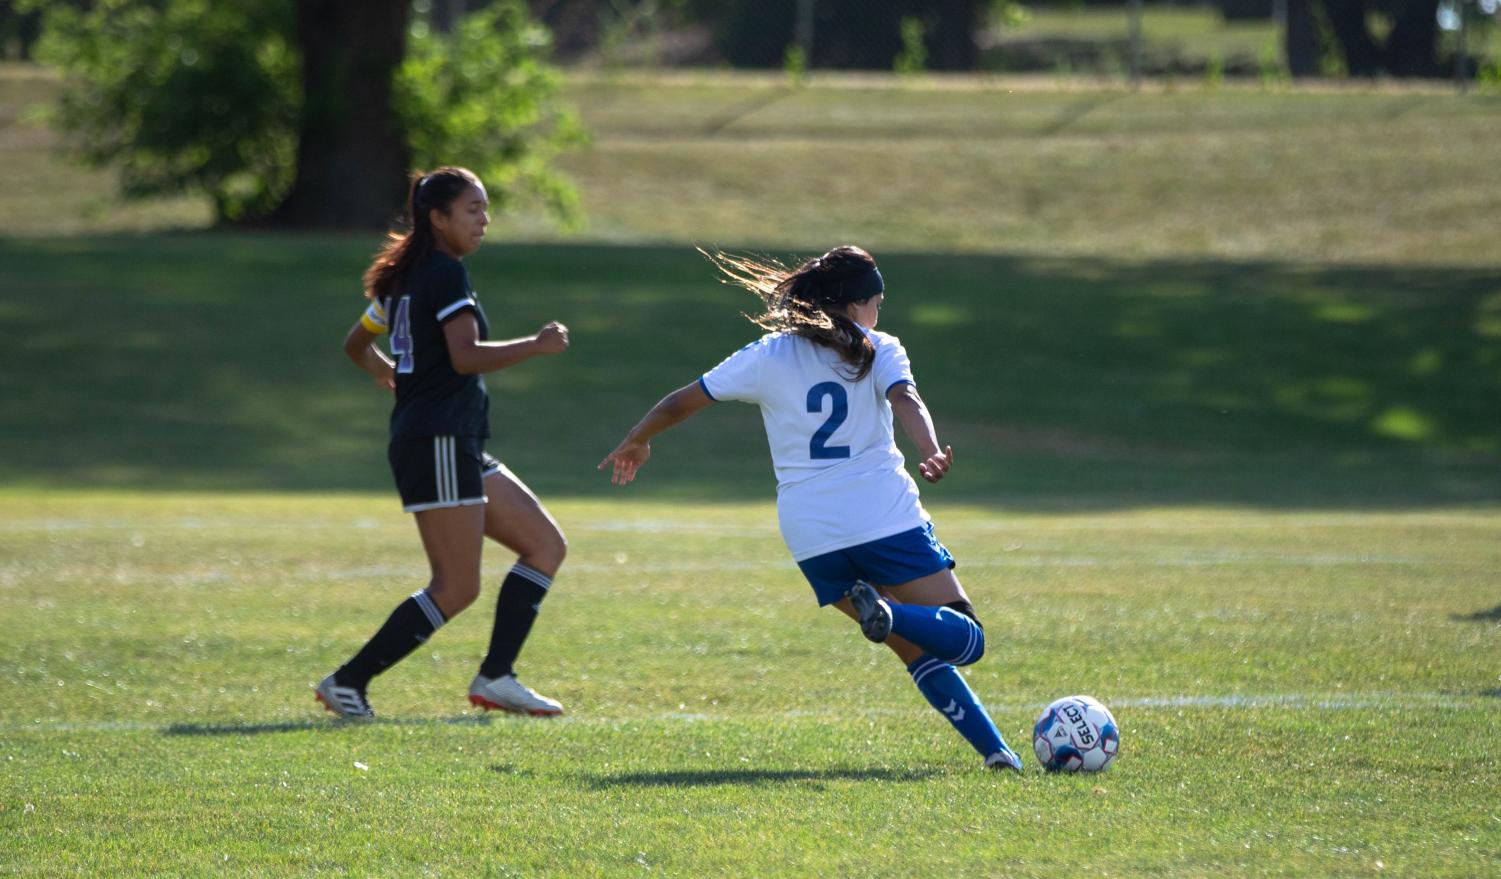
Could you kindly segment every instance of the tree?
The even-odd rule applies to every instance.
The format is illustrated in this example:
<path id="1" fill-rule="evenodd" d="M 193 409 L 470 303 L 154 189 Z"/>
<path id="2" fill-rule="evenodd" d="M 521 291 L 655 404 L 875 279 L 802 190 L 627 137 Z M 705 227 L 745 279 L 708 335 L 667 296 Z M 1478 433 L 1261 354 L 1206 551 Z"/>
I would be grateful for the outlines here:
<path id="1" fill-rule="evenodd" d="M 127 197 L 193 190 L 209 194 L 219 220 L 304 226 L 385 227 L 403 206 L 410 164 L 467 164 L 492 181 L 493 197 L 532 196 L 565 222 L 577 215 L 572 188 L 548 163 L 553 154 L 580 139 L 577 120 L 554 101 L 559 81 L 545 64 L 547 34 L 528 20 L 521 0 L 497 0 L 459 24 L 460 39 L 434 34 L 412 16 L 409 0 L 97 0 L 87 11 L 49 6 L 41 51 L 44 58 L 66 74 L 57 119 L 91 162 L 118 167 Z M 433 87 L 411 81 L 414 75 L 462 85 L 431 100 Z M 476 82 L 468 71 L 482 68 L 493 81 Z M 497 59 L 476 67 L 476 57 Z"/>
<path id="2" fill-rule="evenodd" d="M 1319 44 L 1312 0 L 1287 0 L 1286 9 L 1285 52 L 1290 76 L 1301 79 L 1318 75 Z"/>
<path id="3" fill-rule="evenodd" d="M 288 189 L 295 160 L 295 133 L 301 105 L 297 84 L 298 59 L 291 33 L 291 1 L 217 0 L 211 13 L 208 0 L 98 0 L 88 9 L 49 5 L 38 57 L 61 68 L 66 76 L 55 116 L 88 162 L 117 167 L 125 197 L 142 197 L 187 191 L 206 192 L 222 220 L 242 220 L 266 214 Z"/>
<path id="4" fill-rule="evenodd" d="M 1322 5 L 1348 72 L 1356 76 L 1374 76 L 1385 74 L 1402 77 L 1431 76 L 1443 75 L 1437 56 L 1437 20 L 1438 0 L 1322 0 Z M 1392 24 L 1383 42 L 1378 40 L 1370 25 L 1372 13 L 1382 13 Z"/>
<path id="5" fill-rule="evenodd" d="M 813 51 L 809 62 L 814 67 L 890 70 L 897 55 L 902 52 L 902 21 L 907 18 L 921 24 L 928 67 L 937 70 L 973 70 L 979 53 L 974 37 L 983 19 L 986 4 L 978 0 L 887 0 L 876 4 L 863 0 L 818 0 L 813 11 Z M 786 48 L 794 41 L 795 0 L 714 0 L 699 3 L 699 12 L 714 22 L 719 49 L 733 65 L 754 67 L 774 67 L 782 65 Z"/>
<path id="6" fill-rule="evenodd" d="M 410 11 L 409 0 L 297 0 L 296 36 L 302 57 L 302 111 L 300 115 L 295 179 L 289 193 L 271 216 L 280 225 L 378 227 L 388 222 L 394 208 L 404 203 L 411 153 L 393 101 L 394 78 L 405 54 Z"/>

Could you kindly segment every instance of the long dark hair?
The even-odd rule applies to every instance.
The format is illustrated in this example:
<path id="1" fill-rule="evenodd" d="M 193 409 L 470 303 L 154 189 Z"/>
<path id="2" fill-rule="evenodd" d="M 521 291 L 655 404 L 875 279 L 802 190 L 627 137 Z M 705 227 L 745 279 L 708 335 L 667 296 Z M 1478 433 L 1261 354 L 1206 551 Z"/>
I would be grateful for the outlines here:
<path id="1" fill-rule="evenodd" d="M 365 296 L 377 302 L 388 301 L 407 272 L 434 249 L 434 234 L 429 212 L 434 209 L 447 212 L 452 202 L 470 186 L 483 187 L 479 178 L 469 170 L 457 167 L 443 167 L 426 174 L 413 174 L 407 206 L 408 232 L 391 232 L 387 241 L 364 273 L 363 279 Z"/>
<path id="2" fill-rule="evenodd" d="M 876 269 L 875 259 L 864 250 L 851 244 L 831 249 L 821 257 L 806 260 L 794 268 L 767 257 L 748 257 L 698 249 L 722 273 L 724 281 L 753 293 L 761 300 L 764 310 L 760 315 L 744 315 L 764 330 L 789 332 L 837 352 L 842 360 L 854 370 L 849 380 L 858 381 L 868 375 L 876 353 L 869 339 L 846 313 L 846 304 L 868 298 L 853 299 L 846 295 L 845 281 L 865 277 Z"/>

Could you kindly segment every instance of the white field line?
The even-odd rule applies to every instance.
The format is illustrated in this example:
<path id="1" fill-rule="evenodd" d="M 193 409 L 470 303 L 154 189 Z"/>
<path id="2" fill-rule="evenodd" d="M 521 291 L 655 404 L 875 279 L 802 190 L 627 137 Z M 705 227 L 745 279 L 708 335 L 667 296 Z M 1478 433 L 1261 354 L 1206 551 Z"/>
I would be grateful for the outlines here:
<path id="1" fill-rule="evenodd" d="M 1442 560 L 1397 556 L 1376 556 L 1336 554 L 1290 554 L 1270 552 L 1230 551 L 1160 555 L 1033 555 L 1019 551 L 1006 556 L 985 558 L 959 557 L 959 573 L 981 569 L 1118 568 L 1203 568 L 1253 565 L 1310 568 L 1337 567 L 1453 567 Z M 276 572 L 239 566 L 189 572 L 134 571 L 121 567 L 102 579 L 119 586 L 146 583 L 175 587 L 260 583 L 271 580 L 289 584 L 368 580 L 373 582 L 423 580 L 430 574 L 422 564 L 377 564 L 324 569 L 309 567 Z M 656 574 L 765 571 L 797 572 L 796 565 L 786 557 L 738 561 L 669 560 L 641 562 L 623 554 L 610 562 L 569 561 L 559 579 L 575 574 L 625 576 Z M 0 586 L 13 586 L 29 574 L 0 563 Z"/>
<path id="2" fill-rule="evenodd" d="M 1501 511 L 1452 512 L 1281 514 L 1275 512 L 1247 515 L 1208 510 L 1199 518 L 1172 511 L 1156 518 L 1148 513 L 1130 513 L 1118 516 L 1079 515 L 1054 517 L 999 514 L 938 519 L 941 534 L 1002 533 L 1021 535 L 1037 532 L 1141 532 L 1194 533 L 1247 529 L 1412 527 L 1431 528 L 1471 527 L 1501 531 Z M 98 531 L 196 531 L 205 529 L 304 530 L 406 527 L 404 520 L 391 517 L 319 517 L 296 520 L 212 515 L 139 519 L 119 518 L 53 517 L 0 520 L 0 533 Z M 718 523 L 670 517 L 595 518 L 591 516 L 573 517 L 567 530 L 579 532 L 656 534 L 673 532 L 754 538 L 778 535 L 774 514 L 768 506 L 768 518 L 760 524 Z"/>
<path id="3" fill-rule="evenodd" d="M 1107 704 L 1118 717 L 1130 709 L 1153 710 L 1237 709 L 1250 710 L 1329 711 L 1413 709 L 1491 709 L 1501 714 L 1501 698 L 1416 692 L 1412 693 L 1309 693 L 1150 696 L 1110 698 Z M 716 721 L 830 719 L 857 717 L 897 717 L 921 714 L 922 707 L 904 708 L 865 708 L 834 711 L 791 710 L 766 712 L 717 714 L 680 710 L 651 713 L 594 715 L 573 713 L 560 718 L 539 721 L 475 714 L 440 717 L 381 718 L 368 723 L 379 726 L 479 726 L 507 722 L 608 726 L 637 722 L 703 723 Z M 167 722 L 128 720 L 106 721 L 0 722 L 0 734 L 150 732 L 167 735 L 202 736 L 287 732 L 339 727 L 345 724 L 326 716 L 314 715 L 308 717 L 253 721 L 198 718 Z M 987 702 L 987 709 L 993 714 L 1040 712 L 1045 703 Z"/>

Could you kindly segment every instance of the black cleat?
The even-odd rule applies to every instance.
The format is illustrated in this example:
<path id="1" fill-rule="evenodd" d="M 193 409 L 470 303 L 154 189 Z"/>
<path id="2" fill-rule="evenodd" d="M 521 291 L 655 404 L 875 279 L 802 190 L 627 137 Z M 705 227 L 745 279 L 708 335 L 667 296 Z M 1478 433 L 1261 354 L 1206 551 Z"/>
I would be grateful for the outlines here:
<path id="1" fill-rule="evenodd" d="M 890 634 L 892 625 L 892 612 L 887 602 L 881 598 L 873 587 L 859 580 L 848 594 L 857 613 L 860 627 L 867 640 L 878 643 L 884 642 Z"/>

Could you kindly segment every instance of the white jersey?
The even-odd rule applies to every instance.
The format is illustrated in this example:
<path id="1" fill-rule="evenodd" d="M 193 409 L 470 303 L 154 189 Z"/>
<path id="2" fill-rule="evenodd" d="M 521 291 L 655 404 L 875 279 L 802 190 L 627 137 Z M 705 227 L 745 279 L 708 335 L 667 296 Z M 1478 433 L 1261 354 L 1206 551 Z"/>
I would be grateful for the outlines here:
<path id="1" fill-rule="evenodd" d="M 908 358 L 897 337 L 874 331 L 866 331 L 876 353 L 870 372 L 858 382 L 848 379 L 853 370 L 832 350 L 786 332 L 771 333 L 742 348 L 700 378 L 701 386 L 712 399 L 752 402 L 760 407 L 778 482 L 778 513 L 781 532 L 795 561 L 890 536 L 923 525 L 931 519 L 920 504 L 919 492 L 894 441 L 893 414 L 885 393 L 897 384 L 914 382 Z"/>

